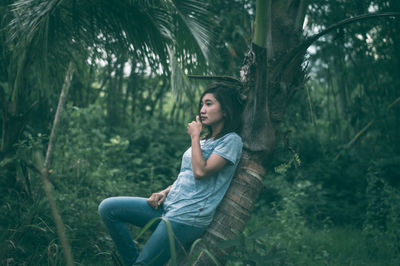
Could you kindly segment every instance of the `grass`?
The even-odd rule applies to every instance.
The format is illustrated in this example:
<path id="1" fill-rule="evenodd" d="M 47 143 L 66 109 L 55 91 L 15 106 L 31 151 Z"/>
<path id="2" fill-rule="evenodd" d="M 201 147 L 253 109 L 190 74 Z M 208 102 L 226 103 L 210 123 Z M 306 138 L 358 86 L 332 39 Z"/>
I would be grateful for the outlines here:
<path id="1" fill-rule="evenodd" d="M 297 265 L 359 266 L 363 265 L 374 266 L 400 265 L 399 245 L 395 243 L 384 233 L 378 234 L 374 236 L 368 235 L 359 229 L 346 226 L 344 227 L 338 227 L 315 229 L 306 228 L 300 233 L 301 237 L 296 240 L 288 238 L 276 237 L 281 233 L 274 230 L 263 236 L 257 238 L 258 245 L 264 244 L 263 248 L 254 249 L 254 243 L 246 241 L 235 254 L 236 258 L 229 261 L 227 265 L 243 265 L 243 261 L 250 265 Z M 247 227 L 246 232 L 252 227 L 251 222 Z M 266 264 L 259 263 L 260 259 Z"/>

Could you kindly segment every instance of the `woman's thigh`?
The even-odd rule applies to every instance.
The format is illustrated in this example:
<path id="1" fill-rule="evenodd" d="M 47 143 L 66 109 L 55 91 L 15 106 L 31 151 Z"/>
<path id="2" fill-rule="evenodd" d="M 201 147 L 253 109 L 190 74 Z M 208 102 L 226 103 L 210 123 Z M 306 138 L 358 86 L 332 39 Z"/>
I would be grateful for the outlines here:
<path id="1" fill-rule="evenodd" d="M 136 262 L 139 265 L 162 265 L 167 262 L 170 257 L 170 250 L 169 239 L 170 235 L 168 232 L 168 228 L 165 221 L 161 221 L 151 236 L 148 240 L 140 253 L 138 258 Z M 184 248 L 186 249 L 193 241 L 200 237 L 204 232 L 206 228 L 200 228 L 184 224 L 174 222 L 170 221 L 171 228 L 173 232 L 172 236 L 174 240 L 176 250 Z"/>
<path id="2" fill-rule="evenodd" d="M 156 217 L 160 217 L 162 215 L 163 209 L 159 208 L 156 210 L 151 207 L 147 202 L 147 198 L 135 197 L 112 197 L 104 200 L 100 203 L 99 208 L 99 212 L 103 220 L 110 221 L 117 221 L 130 223 L 142 227 L 148 223 L 152 219 Z M 158 223 L 157 221 L 152 227 L 155 228 Z"/>

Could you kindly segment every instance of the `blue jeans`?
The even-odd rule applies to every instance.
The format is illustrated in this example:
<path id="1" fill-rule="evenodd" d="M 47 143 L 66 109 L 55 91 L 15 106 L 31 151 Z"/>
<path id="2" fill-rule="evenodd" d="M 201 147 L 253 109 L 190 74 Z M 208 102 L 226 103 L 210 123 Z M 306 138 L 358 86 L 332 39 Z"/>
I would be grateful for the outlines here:
<path id="1" fill-rule="evenodd" d="M 126 224 L 127 223 L 142 227 L 146 225 L 151 219 L 162 216 L 163 210 L 161 205 L 156 211 L 148 204 L 146 198 L 132 197 L 111 197 L 102 201 L 99 206 L 99 213 L 115 244 L 126 266 L 127 265 L 162 265 L 168 261 L 170 257 L 170 251 L 169 238 L 166 225 L 164 221 L 158 220 L 150 227 L 154 231 L 139 254 L 137 248 L 132 239 L 131 234 Z M 192 242 L 203 234 L 206 228 L 201 228 L 171 221 L 170 221 L 175 237 L 175 244 L 177 252 L 180 247 L 187 248 Z"/>

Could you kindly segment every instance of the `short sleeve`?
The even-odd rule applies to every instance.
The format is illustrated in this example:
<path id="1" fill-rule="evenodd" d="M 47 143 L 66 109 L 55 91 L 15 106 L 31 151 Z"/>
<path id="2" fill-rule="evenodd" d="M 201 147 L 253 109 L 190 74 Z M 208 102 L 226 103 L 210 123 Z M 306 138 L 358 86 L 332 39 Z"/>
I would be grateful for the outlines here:
<path id="1" fill-rule="evenodd" d="M 241 138 L 238 134 L 234 133 L 230 133 L 222 137 L 220 141 L 215 148 L 213 152 L 214 153 L 226 159 L 232 163 L 232 164 L 236 164 L 239 160 L 241 155 L 242 149 L 243 144 Z"/>

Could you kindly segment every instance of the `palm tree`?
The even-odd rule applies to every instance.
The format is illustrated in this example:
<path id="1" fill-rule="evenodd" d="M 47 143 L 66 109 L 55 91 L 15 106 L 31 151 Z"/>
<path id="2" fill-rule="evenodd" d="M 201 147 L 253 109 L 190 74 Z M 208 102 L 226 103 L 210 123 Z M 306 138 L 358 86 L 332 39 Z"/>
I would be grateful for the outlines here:
<path id="1" fill-rule="evenodd" d="M 241 134 L 244 144 L 243 154 L 235 176 L 227 193 L 219 207 L 212 223 L 203 238 L 207 244 L 199 246 L 196 259 L 193 265 L 210 265 L 214 263 L 212 257 L 223 265 L 230 250 L 215 248 L 216 244 L 225 241 L 235 239 L 238 233 L 242 231 L 250 215 L 251 210 L 263 186 L 266 167 L 276 144 L 276 132 L 278 124 L 282 121 L 286 105 L 289 99 L 296 89 L 304 83 L 304 72 L 301 65 L 305 51 L 292 60 L 289 66 L 279 64 L 288 53 L 298 46 L 302 38 L 302 30 L 305 14 L 305 4 L 301 1 L 269 1 L 257 0 L 256 9 L 255 33 L 252 46 L 248 53 L 241 71 L 242 94 L 246 100 L 246 106 L 242 117 L 243 127 Z M 206 253 L 207 245 L 214 248 Z M 209 256 L 209 252 L 213 253 L 213 256 Z"/>

